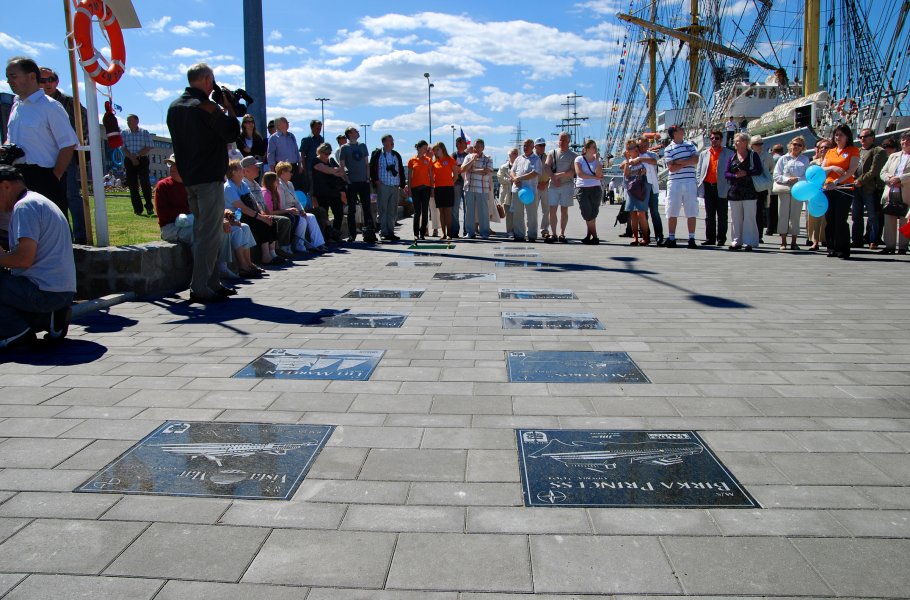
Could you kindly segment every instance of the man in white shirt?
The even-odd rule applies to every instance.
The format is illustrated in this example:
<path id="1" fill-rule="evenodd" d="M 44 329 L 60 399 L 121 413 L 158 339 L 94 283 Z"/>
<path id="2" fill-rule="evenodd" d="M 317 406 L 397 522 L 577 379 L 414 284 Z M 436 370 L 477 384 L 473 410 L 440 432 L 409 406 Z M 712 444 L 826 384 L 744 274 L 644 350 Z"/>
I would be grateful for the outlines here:
<path id="1" fill-rule="evenodd" d="M 462 175 L 464 183 L 465 203 L 465 233 L 472 239 L 476 238 L 475 226 L 479 223 L 480 236 L 484 239 L 489 238 L 489 213 L 487 199 L 492 188 L 492 159 L 484 155 L 485 142 L 481 139 L 477 139 L 474 144 L 474 153 L 467 155 L 462 164 Z"/>
<path id="2" fill-rule="evenodd" d="M 668 237 L 664 247 L 673 248 L 677 247 L 675 234 L 677 221 L 681 208 L 687 217 L 688 240 L 688 249 L 698 249 L 695 239 L 695 230 L 699 207 L 697 199 L 696 166 L 699 160 L 696 146 L 684 139 L 684 130 L 682 126 L 674 125 L 667 130 L 672 140 L 664 151 L 664 158 L 669 172 L 667 188 L 667 197 Z"/>
<path id="3" fill-rule="evenodd" d="M 733 141 L 738 128 L 737 124 L 734 120 L 732 116 L 729 116 L 725 126 L 726 137 L 725 144 L 727 148 L 733 148 Z"/>
<path id="4" fill-rule="evenodd" d="M 26 187 L 52 201 L 65 215 L 66 207 L 65 187 L 62 181 L 73 156 L 78 141 L 65 109 L 60 103 L 46 95 L 39 83 L 40 69 L 32 59 L 24 57 L 14 57 L 7 62 L 6 77 L 10 87 L 16 96 L 8 122 L 7 142 L 20 146 L 25 152 L 25 156 L 17 161 L 16 165 L 25 178 Z"/>
<path id="5" fill-rule="evenodd" d="M 513 216 L 513 240 L 517 242 L 536 242 L 537 228 L 537 214 L 539 203 L 537 195 L 537 182 L 541 169 L 540 159 L 534 152 L 534 140 L 529 138 L 523 142 L 523 153 L 516 158 L 510 170 L 510 176 L 513 199 L 511 205 Z M 525 189 L 529 190 L 534 200 L 526 205 L 519 198 L 520 191 Z"/>

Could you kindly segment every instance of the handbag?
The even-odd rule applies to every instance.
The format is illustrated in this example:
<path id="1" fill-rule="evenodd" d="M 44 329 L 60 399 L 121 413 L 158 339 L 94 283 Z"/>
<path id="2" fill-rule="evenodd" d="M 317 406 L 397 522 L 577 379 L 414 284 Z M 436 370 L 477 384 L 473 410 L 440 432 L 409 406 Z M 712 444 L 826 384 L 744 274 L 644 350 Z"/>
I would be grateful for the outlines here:
<path id="1" fill-rule="evenodd" d="M 784 194 L 791 195 L 791 186 L 785 184 L 781 184 L 776 181 L 774 181 L 771 189 L 771 193 L 777 195 Z"/>
<path id="2" fill-rule="evenodd" d="M 908 212 L 908 205 L 903 201 L 901 188 L 893 187 L 889 187 L 889 190 L 886 204 L 883 206 L 882 210 L 883 214 L 902 218 L 906 216 Z"/>
<path id="3" fill-rule="evenodd" d="M 497 211 L 499 215 L 500 219 L 504 219 L 506 217 L 506 213 L 505 208 L 502 204 L 497 203 L 496 206 Z"/>
<path id="4" fill-rule="evenodd" d="M 639 202 L 643 199 L 645 188 L 645 175 L 643 174 L 633 178 L 629 178 L 624 180 L 625 187 L 629 195 Z"/>
<path id="5" fill-rule="evenodd" d="M 772 178 L 759 158 L 759 162 L 762 170 L 761 174 L 752 176 L 752 182 L 755 190 L 760 193 L 762 192 L 766 192 L 772 189 Z M 757 156 L 753 151 L 752 156 Z"/>

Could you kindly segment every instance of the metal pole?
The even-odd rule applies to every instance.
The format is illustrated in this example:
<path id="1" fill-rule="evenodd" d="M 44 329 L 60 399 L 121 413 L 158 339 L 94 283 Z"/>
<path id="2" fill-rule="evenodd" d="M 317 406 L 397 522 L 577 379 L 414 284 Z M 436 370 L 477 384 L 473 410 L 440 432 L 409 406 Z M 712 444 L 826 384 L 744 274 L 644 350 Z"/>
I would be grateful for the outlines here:
<path id="1" fill-rule="evenodd" d="M 263 30 L 262 0 L 243 0 L 245 83 L 246 89 L 255 100 L 248 110 L 255 118 L 258 131 L 266 131 L 266 99 Z"/>
<path id="2" fill-rule="evenodd" d="M 76 61 L 75 55 L 76 51 L 74 44 L 69 44 L 68 53 L 69 57 L 72 91 L 74 102 L 74 116 L 75 128 L 80 147 L 84 147 L 85 133 L 82 128 L 82 110 L 78 85 Z M 85 226 L 86 230 L 86 241 L 87 245 L 93 245 L 93 230 L 89 197 L 86 155 L 84 150 L 77 149 Z M 66 29 L 68 37 L 72 34 L 72 17 L 70 0 L 63 0 L 66 25 Z"/>
<path id="3" fill-rule="evenodd" d="M 454 152 L 455 146 L 455 126 L 453 125 L 451 125 L 452 133 L 452 148 Z"/>
<path id="4" fill-rule="evenodd" d="M 322 135 L 324 140 L 328 140 L 328 138 L 325 120 L 324 106 L 325 102 L 330 101 L 330 98 L 317 98 L 314 100 L 320 102 L 321 106 L 321 111 L 323 127 L 323 131 Z"/>
<path id="5" fill-rule="evenodd" d="M 367 142 L 367 128 L 370 126 L 367 124 L 360 124 L 360 127 L 363 128 L 364 132 L 363 141 L 364 145 L 368 145 Z"/>
<path id="6" fill-rule="evenodd" d="M 432 128 L 431 105 L 431 90 L 433 85 L 430 81 L 430 73 L 424 73 L 424 77 L 427 79 L 428 85 L 428 112 L 429 134 L 429 143 L 432 144 Z"/>
<path id="7" fill-rule="evenodd" d="M 104 149 L 99 126 L 89 127 L 89 144 L 91 151 L 91 160 L 97 242 L 98 246 L 109 246 L 108 224 L 105 194 L 103 183 L 103 153 Z M 84 79 L 86 94 L 87 115 L 89 123 L 98 123 L 98 106 L 96 86 L 94 81 L 84 71 Z"/>

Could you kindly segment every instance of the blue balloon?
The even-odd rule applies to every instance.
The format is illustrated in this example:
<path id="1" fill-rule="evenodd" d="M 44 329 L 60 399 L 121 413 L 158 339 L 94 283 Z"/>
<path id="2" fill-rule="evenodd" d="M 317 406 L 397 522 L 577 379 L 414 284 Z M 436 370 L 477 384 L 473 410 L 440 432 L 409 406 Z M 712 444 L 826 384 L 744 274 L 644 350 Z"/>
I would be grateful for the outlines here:
<path id="1" fill-rule="evenodd" d="M 794 199 L 804 202 L 808 201 L 821 191 L 821 187 L 809 181 L 799 181 L 793 185 L 791 189 L 791 194 Z"/>
<path id="2" fill-rule="evenodd" d="M 295 195 L 302 206 L 306 209 L 311 208 L 311 201 L 309 197 L 308 197 L 306 193 L 300 190 L 296 190 Z"/>
<path id="3" fill-rule="evenodd" d="M 809 214 L 814 217 L 819 218 L 826 214 L 828 207 L 828 200 L 823 192 L 819 192 L 809 200 L 807 208 Z"/>
<path id="4" fill-rule="evenodd" d="M 412 196 L 409 196 L 407 199 L 407 200 L 409 203 L 413 203 L 413 199 Z"/>
<path id="5" fill-rule="evenodd" d="M 532 189 L 528 188 L 521 188 L 518 193 L 519 200 L 526 205 L 531 205 L 534 201 L 534 193 Z"/>
<path id="6" fill-rule="evenodd" d="M 807 168 L 805 175 L 806 180 L 821 188 L 823 185 L 827 176 L 825 170 L 821 167 L 817 165 L 812 165 Z"/>

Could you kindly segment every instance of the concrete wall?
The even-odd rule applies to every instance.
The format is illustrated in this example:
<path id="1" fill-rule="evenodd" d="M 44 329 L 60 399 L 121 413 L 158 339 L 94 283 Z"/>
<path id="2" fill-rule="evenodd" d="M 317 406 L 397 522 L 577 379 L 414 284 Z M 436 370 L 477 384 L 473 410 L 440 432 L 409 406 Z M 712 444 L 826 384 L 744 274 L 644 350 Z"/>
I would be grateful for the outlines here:
<path id="1" fill-rule="evenodd" d="M 138 296 L 186 289 L 190 283 L 192 268 L 192 256 L 189 246 L 160 241 L 139 245 L 97 248 L 89 246 L 74 246 L 77 275 L 77 300 L 93 299 L 115 293 L 134 292 Z"/>

